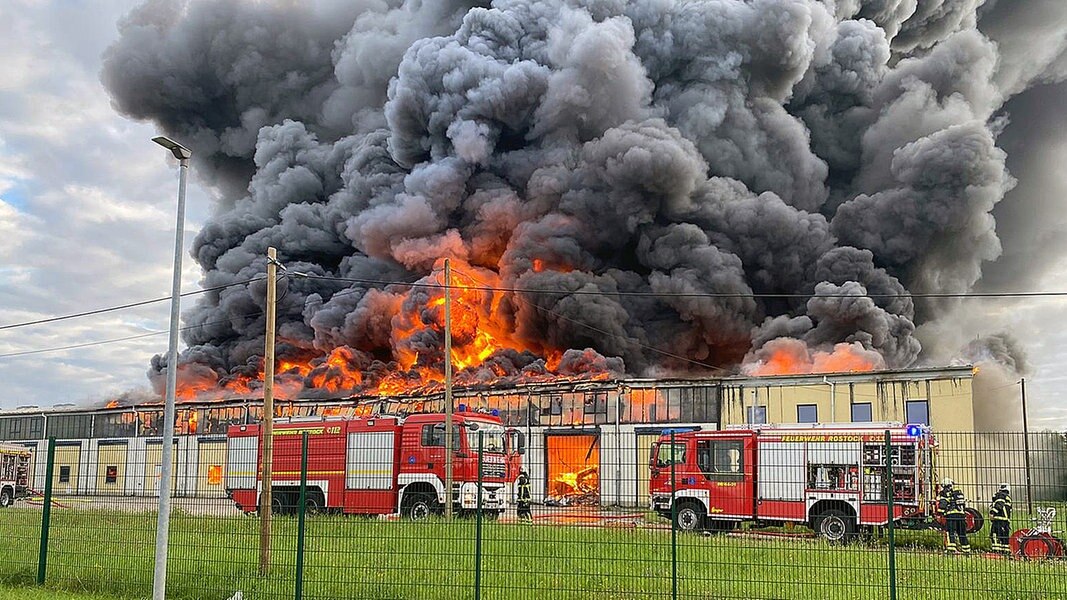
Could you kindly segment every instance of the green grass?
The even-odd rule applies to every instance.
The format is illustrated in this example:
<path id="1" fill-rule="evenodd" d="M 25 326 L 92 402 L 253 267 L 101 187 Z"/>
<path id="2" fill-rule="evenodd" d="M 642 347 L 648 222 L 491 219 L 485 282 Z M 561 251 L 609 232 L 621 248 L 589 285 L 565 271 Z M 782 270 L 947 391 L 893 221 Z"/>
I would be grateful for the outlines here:
<path id="1" fill-rule="evenodd" d="M 103 596 L 94 594 L 82 593 L 77 593 L 47 588 L 23 587 L 0 587 L 0 600 L 123 600 L 113 596 Z"/>
<path id="2" fill-rule="evenodd" d="M 651 528 L 589 528 L 569 526 L 484 523 L 481 587 L 484 600 L 669 598 L 671 591 L 671 531 Z M 308 519 L 304 595 L 307 599 L 354 598 L 449 600 L 473 597 L 475 557 L 474 521 L 408 523 L 328 516 Z M 775 540 L 678 534 L 677 539 L 678 596 L 692 598 L 855 599 L 888 597 L 887 553 L 884 540 L 835 547 L 818 540 Z M 168 598 L 224 600 L 240 589 L 247 599 L 293 597 L 295 575 L 296 519 L 276 518 L 273 539 L 273 569 L 267 578 L 257 575 L 259 521 L 252 517 L 211 518 L 177 514 L 172 518 Z M 55 509 L 53 515 L 48 563 L 48 589 L 87 592 L 101 597 L 146 597 L 151 589 L 155 515 Z M 939 545 L 936 532 L 901 532 L 902 547 L 896 554 L 900 600 L 1038 600 L 1067 598 L 1067 562 L 1034 563 L 978 557 L 946 557 L 926 548 Z M 0 512 L 0 539 L 16 542 L 0 545 L 0 585 L 32 585 L 36 572 L 40 511 L 16 507 Z M 988 528 L 975 539 L 988 541 Z"/>

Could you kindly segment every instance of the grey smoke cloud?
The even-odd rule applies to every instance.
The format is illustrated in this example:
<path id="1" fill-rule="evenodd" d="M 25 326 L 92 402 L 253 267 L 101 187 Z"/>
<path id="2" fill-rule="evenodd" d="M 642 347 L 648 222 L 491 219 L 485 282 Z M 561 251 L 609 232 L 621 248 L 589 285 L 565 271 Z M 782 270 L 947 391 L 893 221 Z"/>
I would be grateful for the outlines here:
<path id="1" fill-rule="evenodd" d="M 813 365 L 840 351 L 889 367 L 904 367 L 921 358 L 915 327 L 939 318 L 952 305 L 884 297 L 907 292 L 962 292 L 973 288 L 1002 250 L 993 213 L 1014 184 L 997 138 L 1005 126 L 1000 107 L 1031 82 L 1055 78 L 1052 57 L 1042 69 L 1005 56 L 978 27 L 980 0 L 776 0 L 700 2 L 532 1 L 463 2 L 241 3 L 201 0 L 180 7 L 150 1 L 129 15 L 106 58 L 103 78 L 119 111 L 152 122 L 194 147 L 199 172 L 220 194 L 219 212 L 202 228 L 192 252 L 210 286 L 263 274 L 265 248 L 274 245 L 289 268 L 319 275 L 375 281 L 435 281 L 442 257 L 451 257 L 476 280 L 534 292 L 471 295 L 471 312 L 492 316 L 501 347 L 468 369 L 469 382 L 509 375 L 592 370 L 633 373 L 729 369 L 777 348 L 807 347 Z M 288 277 L 278 313 L 288 358 L 313 362 L 314 374 L 337 380 L 345 370 L 322 361 L 329 352 L 375 381 L 405 367 L 412 352 L 428 369 L 442 360 L 433 288 Z M 186 312 L 187 372 L 220 380 L 255 368 L 262 339 L 263 284 L 211 293 Z M 1008 46 L 1031 21 L 1006 19 L 996 29 Z M 166 366 L 157 357 L 149 373 L 156 378 Z M 478 344 L 475 329 L 460 345 Z"/>

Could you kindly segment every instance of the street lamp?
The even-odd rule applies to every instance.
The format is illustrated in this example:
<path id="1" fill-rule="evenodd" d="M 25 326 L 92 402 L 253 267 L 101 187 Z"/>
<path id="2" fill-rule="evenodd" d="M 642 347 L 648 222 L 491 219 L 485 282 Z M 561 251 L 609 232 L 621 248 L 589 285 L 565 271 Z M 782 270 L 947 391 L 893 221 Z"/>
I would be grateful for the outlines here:
<path id="1" fill-rule="evenodd" d="M 1025 378 L 1021 378 L 1019 382 L 1021 389 L 1021 405 L 1023 432 L 1024 452 L 1024 459 L 1026 483 L 1027 507 L 1029 513 L 1033 515 L 1032 490 L 1031 467 L 1028 427 Z"/>
<path id="2" fill-rule="evenodd" d="M 169 335 L 163 442 L 160 473 L 159 494 L 153 587 L 153 600 L 164 600 L 165 595 L 173 455 L 175 414 L 175 404 L 178 352 L 178 343 L 185 204 L 187 174 L 192 151 L 167 137 L 159 136 L 151 140 L 170 151 L 179 161 L 179 187 L 178 192 Z"/>

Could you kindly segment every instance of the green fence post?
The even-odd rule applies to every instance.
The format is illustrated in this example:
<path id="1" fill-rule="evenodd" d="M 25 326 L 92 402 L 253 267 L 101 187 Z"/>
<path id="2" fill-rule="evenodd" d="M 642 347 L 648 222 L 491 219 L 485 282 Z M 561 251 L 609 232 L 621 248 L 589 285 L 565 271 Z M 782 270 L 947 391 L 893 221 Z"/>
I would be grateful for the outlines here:
<path id="1" fill-rule="evenodd" d="M 309 435 L 307 431 L 302 433 L 300 489 L 299 496 L 298 531 L 296 555 L 296 567 L 295 600 L 302 600 L 303 579 L 306 507 L 306 496 L 308 461 L 308 451 Z"/>
<path id="2" fill-rule="evenodd" d="M 480 596 L 482 541 L 482 497 L 483 475 L 483 447 L 484 431 L 478 431 L 478 459 L 477 482 L 476 519 L 475 573 L 475 600 L 480 600 Z"/>
<path id="3" fill-rule="evenodd" d="M 888 559 L 890 600 L 896 600 L 897 596 L 896 585 L 895 540 L 895 508 L 894 504 L 895 488 L 892 467 L 892 460 L 891 431 L 885 430 L 885 469 L 887 485 L 887 509 L 888 531 Z"/>
<path id="4" fill-rule="evenodd" d="M 669 457 L 671 461 L 671 563 L 672 583 L 671 600 L 677 600 L 677 516 L 676 493 L 676 476 L 675 469 L 676 461 L 675 432 L 672 430 L 670 434 L 671 450 Z"/>
<path id="5" fill-rule="evenodd" d="M 51 505 L 52 501 L 53 482 L 55 449 L 56 445 L 54 437 L 49 437 L 48 442 L 45 489 L 41 528 L 37 581 L 37 585 L 44 585 L 46 574 Z"/>

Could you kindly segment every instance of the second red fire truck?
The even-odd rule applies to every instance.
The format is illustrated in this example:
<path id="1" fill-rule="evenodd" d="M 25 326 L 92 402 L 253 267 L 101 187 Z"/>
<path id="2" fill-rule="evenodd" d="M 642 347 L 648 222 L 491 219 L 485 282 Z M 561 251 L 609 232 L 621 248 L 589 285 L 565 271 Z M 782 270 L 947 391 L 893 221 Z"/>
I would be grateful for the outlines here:
<path id="1" fill-rule="evenodd" d="M 17 500 L 27 497 L 29 493 L 29 478 L 30 462 L 32 458 L 32 451 L 25 447 L 11 444 L 0 444 L 0 508 L 10 507 Z"/>
<path id="2" fill-rule="evenodd" d="M 916 426 L 838 426 L 786 427 L 774 426 L 716 431 L 694 431 L 662 436 L 653 447 L 650 465 L 651 508 L 674 522 L 681 530 L 730 530 L 744 520 L 765 524 L 808 523 L 820 536 L 836 542 L 856 533 L 859 528 L 887 524 L 889 519 L 887 492 L 893 493 L 893 519 L 904 527 L 937 527 L 930 510 L 936 493 L 933 469 L 934 438 L 927 428 Z M 888 428 L 891 438 L 887 456 L 884 435 Z M 672 467 L 676 488 L 672 491 Z"/>
<path id="3" fill-rule="evenodd" d="M 444 510 L 446 473 L 445 416 L 441 414 L 421 414 L 404 417 L 329 418 L 278 420 L 273 425 L 272 510 L 283 514 L 293 512 L 298 504 L 301 469 L 301 434 L 309 433 L 306 502 L 308 510 L 332 510 L 349 514 L 381 515 L 398 514 L 417 521 Z M 453 416 L 453 509 L 459 513 L 476 509 L 480 492 L 483 510 L 493 516 L 502 514 L 520 469 L 526 441 L 519 430 L 505 428 L 497 416 L 462 411 Z M 262 487 L 262 438 L 260 425 L 236 425 L 229 428 L 226 473 L 226 491 L 241 511 L 256 512 Z M 478 488 L 479 438 L 481 442 L 482 486 Z"/>

